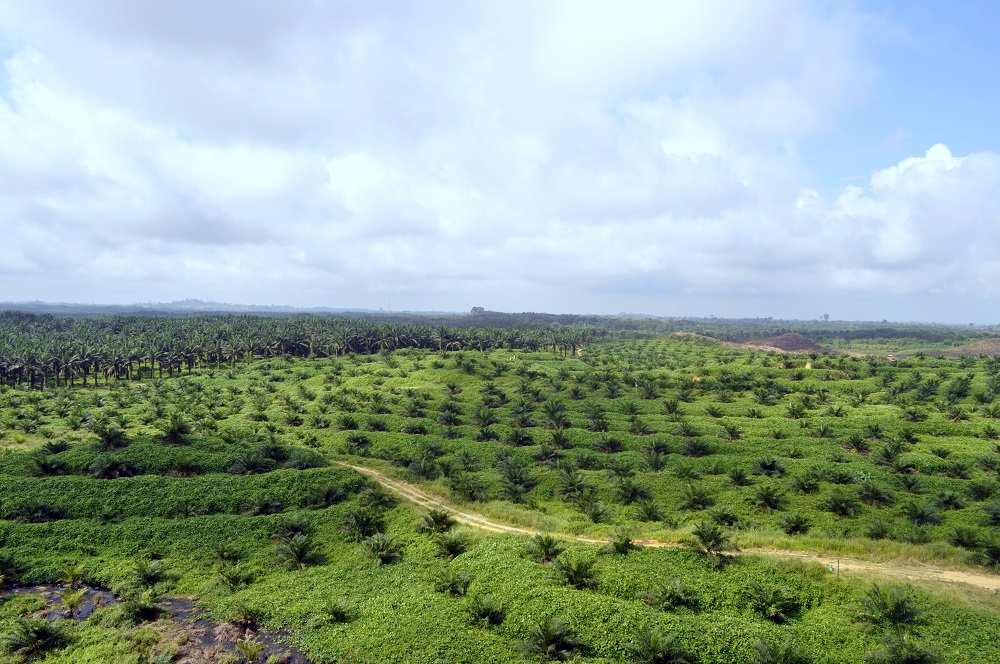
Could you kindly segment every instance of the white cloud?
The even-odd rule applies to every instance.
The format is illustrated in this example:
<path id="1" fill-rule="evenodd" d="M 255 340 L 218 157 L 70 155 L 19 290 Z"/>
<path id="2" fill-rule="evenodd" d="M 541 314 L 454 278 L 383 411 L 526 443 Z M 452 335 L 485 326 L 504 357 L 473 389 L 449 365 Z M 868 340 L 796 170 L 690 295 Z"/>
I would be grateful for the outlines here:
<path id="1" fill-rule="evenodd" d="M 8 248 L 0 299 L 137 300 L 208 297 L 233 301 L 372 306 L 394 293 L 394 308 L 465 309 L 471 301 L 503 309 L 621 311 L 634 304 L 667 314 L 662 304 L 724 298 L 949 293 L 995 294 L 999 158 L 990 152 L 954 158 L 943 145 L 874 174 L 867 187 L 849 187 L 831 201 L 819 196 L 797 158 L 798 143 L 827 130 L 873 81 L 864 43 L 884 26 L 862 15 L 789 0 L 769 2 L 490 3 L 408 7 L 396 11 L 301 2 L 129 3 L 109 0 L 81 5 L 0 1 L 0 40 L 12 49 L 5 63 L 9 91 L 0 100 L 0 227 Z"/>

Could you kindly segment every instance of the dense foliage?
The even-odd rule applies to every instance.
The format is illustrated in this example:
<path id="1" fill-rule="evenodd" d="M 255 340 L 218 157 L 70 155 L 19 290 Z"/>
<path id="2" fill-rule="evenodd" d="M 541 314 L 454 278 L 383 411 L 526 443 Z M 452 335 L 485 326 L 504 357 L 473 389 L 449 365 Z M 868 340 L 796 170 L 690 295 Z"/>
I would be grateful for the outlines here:
<path id="1" fill-rule="evenodd" d="M 103 372 L 100 386 L 72 372 L 33 381 L 5 374 L 17 386 L 0 388 L 0 585 L 50 583 L 80 576 L 117 592 L 123 603 L 101 609 L 85 622 L 59 620 L 43 630 L 37 604 L 17 594 L 0 598 L 0 627 L 10 659 L 29 655 L 54 662 L 132 661 L 149 650 L 150 634 L 132 627 L 157 617 L 157 601 L 165 594 L 194 595 L 217 619 L 285 628 L 315 662 L 502 662 L 574 657 L 581 662 L 670 661 L 892 661 L 893 653 L 951 662 L 1000 661 L 995 639 L 1000 620 L 994 609 L 892 583 L 870 584 L 835 575 L 822 567 L 733 554 L 735 547 L 765 546 L 995 568 L 1000 562 L 999 362 L 984 358 L 796 356 L 731 348 L 693 337 L 586 340 L 548 343 L 540 331 L 475 350 L 476 329 L 458 345 L 429 328 L 419 343 L 384 341 L 393 326 L 378 327 L 362 345 L 320 349 L 336 327 L 370 323 L 227 317 L 117 321 L 130 339 L 170 330 L 185 343 L 198 329 L 216 340 L 247 325 L 283 340 L 219 354 L 210 342 L 190 363 L 144 353 L 130 370 Z M 551 533 L 532 537 L 474 532 L 442 513 L 399 503 L 354 471 L 332 464 L 340 458 L 395 474 L 492 516 Z M 40 347 L 88 330 L 101 339 L 116 340 L 111 319 L 69 322 L 39 317 L 28 322 Z M 641 538 L 690 542 L 687 548 L 641 548 Z M 180 647 L 162 635 L 152 639 L 158 654 Z M 607 545 L 576 543 L 559 533 L 607 541 Z"/>

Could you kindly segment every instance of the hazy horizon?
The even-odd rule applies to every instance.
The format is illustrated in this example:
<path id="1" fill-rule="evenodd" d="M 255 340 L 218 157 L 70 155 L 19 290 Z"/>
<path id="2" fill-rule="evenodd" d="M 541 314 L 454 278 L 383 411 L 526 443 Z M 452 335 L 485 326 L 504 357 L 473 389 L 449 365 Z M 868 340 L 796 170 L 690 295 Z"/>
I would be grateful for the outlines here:
<path id="1" fill-rule="evenodd" d="M 194 297 L 168 302 L 155 302 L 151 301 L 126 303 L 114 302 L 52 302 L 39 300 L 21 301 L 0 301 L 0 312 L 12 306 L 16 310 L 32 312 L 36 308 L 42 310 L 49 308 L 57 310 L 61 308 L 86 310 L 117 309 L 158 312 L 173 311 L 215 313 L 311 313 L 325 314 L 354 313 L 379 315 L 450 316 L 470 315 L 470 310 L 420 309 L 389 309 L 362 307 L 295 306 L 277 303 L 252 303 L 205 301 Z M 822 317 L 806 318 L 785 318 L 773 316 L 724 316 L 687 314 L 681 313 L 660 315 L 637 311 L 623 311 L 612 313 L 603 313 L 583 311 L 566 312 L 537 311 L 524 309 L 507 311 L 486 309 L 486 313 L 510 315 L 528 314 L 612 317 L 637 317 L 659 319 L 726 320 L 763 320 L 793 323 L 860 323 L 898 325 L 936 325 L 954 327 L 972 326 L 998 329 L 1000 325 L 992 323 L 969 323 L 957 321 L 869 319 L 838 319 L 832 317 L 824 321 Z"/>
<path id="2" fill-rule="evenodd" d="M 390 6 L 289 2 L 94 2 L 83 4 L 0 0 L 0 228 L 4 238 L 0 300 L 131 303 L 187 299 L 353 309 L 462 312 L 479 305 L 494 311 L 818 319 L 996 324 L 1000 316 L 1000 134 L 993 127 L 1000 94 L 992 69 L 1000 50 L 992 35 L 1000 7 L 981 1 L 836 3 L 823 1 L 707 2 L 398 3 Z"/>

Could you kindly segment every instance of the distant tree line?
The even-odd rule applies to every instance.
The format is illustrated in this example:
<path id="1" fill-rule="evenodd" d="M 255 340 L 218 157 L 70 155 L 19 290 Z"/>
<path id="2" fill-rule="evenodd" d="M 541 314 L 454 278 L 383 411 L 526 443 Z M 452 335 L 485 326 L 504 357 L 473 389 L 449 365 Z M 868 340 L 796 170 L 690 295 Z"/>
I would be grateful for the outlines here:
<path id="1" fill-rule="evenodd" d="M 169 318 L 134 315 L 66 318 L 12 311 L 0 312 L 0 383 L 11 385 L 26 383 L 32 387 L 98 384 L 98 380 L 117 380 L 169 374 L 197 367 L 231 365 L 275 356 L 328 357 L 354 353 L 369 354 L 406 348 L 486 351 L 500 348 L 540 350 L 571 354 L 593 339 L 607 334 L 601 329 L 552 325 L 542 327 L 436 326 L 374 322 L 360 318 L 305 316 L 286 317 L 239 315 L 207 315 Z"/>
<path id="2" fill-rule="evenodd" d="M 692 332 L 726 340 L 761 339 L 796 331 L 816 341 L 900 338 L 957 343 L 997 335 L 982 328 L 921 324 L 891 326 L 867 322 L 777 321 L 767 318 L 743 319 L 625 317 L 479 311 L 473 314 L 382 314 L 364 313 L 330 316 L 295 314 L 203 314 L 166 316 L 142 314 L 61 317 L 10 310 L 0 313 L 0 384 L 37 386 L 86 384 L 167 374 L 209 365 L 219 366 L 284 355 L 296 357 L 330 357 L 354 353 L 369 354 L 406 348 L 485 351 L 502 348 L 575 354 L 582 346 L 601 338 L 645 338 L 678 332 Z"/>

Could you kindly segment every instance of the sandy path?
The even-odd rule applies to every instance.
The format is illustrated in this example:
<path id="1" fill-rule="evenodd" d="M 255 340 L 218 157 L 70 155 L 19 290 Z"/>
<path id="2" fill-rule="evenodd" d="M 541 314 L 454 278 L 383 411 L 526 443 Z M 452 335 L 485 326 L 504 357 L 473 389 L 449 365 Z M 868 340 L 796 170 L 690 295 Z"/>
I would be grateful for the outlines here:
<path id="1" fill-rule="evenodd" d="M 825 556 L 808 552 L 762 548 L 747 548 L 743 552 L 821 563 L 825 566 L 839 566 L 841 572 L 870 574 L 892 577 L 921 582 L 959 583 L 990 591 L 1000 592 L 1000 575 L 948 569 L 928 564 L 914 563 L 881 563 L 852 558 Z M 391 491 L 408 501 L 421 507 L 447 510 L 460 523 L 491 532 L 502 533 L 506 532 L 532 536 L 541 531 L 500 523 L 474 511 L 464 508 L 408 482 L 390 477 L 374 469 L 339 461 L 339 465 L 348 467 L 372 478 Z M 639 545 L 657 547 L 678 547 L 682 544 L 649 540 L 635 540 Z M 607 541 L 559 533 L 561 538 L 588 543 L 603 544 Z"/>

